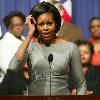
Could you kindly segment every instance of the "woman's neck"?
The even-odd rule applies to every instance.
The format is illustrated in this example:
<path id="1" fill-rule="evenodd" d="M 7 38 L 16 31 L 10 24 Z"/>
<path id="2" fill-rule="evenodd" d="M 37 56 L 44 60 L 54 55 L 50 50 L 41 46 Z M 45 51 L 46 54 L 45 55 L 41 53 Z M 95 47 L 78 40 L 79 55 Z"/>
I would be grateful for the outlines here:
<path id="1" fill-rule="evenodd" d="M 38 42 L 41 44 L 45 44 L 47 46 L 51 46 L 49 45 L 53 43 L 54 45 L 56 42 L 57 37 L 55 36 L 50 40 L 38 39 Z"/>
<path id="2" fill-rule="evenodd" d="M 100 43 L 100 38 L 93 38 L 93 42 L 96 43 Z"/>
<path id="3" fill-rule="evenodd" d="M 86 62 L 88 63 L 83 63 L 82 66 L 84 67 L 88 67 L 90 64 L 90 62 Z"/>

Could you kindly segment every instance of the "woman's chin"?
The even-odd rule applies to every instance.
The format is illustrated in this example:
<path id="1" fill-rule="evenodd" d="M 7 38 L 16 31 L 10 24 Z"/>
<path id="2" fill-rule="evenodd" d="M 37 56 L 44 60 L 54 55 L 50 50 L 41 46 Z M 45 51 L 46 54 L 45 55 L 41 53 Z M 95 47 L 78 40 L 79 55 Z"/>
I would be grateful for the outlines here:
<path id="1" fill-rule="evenodd" d="M 42 36 L 42 40 L 46 41 L 44 42 L 52 41 L 52 37 L 51 36 L 45 37 L 47 36 L 43 37 Z"/>

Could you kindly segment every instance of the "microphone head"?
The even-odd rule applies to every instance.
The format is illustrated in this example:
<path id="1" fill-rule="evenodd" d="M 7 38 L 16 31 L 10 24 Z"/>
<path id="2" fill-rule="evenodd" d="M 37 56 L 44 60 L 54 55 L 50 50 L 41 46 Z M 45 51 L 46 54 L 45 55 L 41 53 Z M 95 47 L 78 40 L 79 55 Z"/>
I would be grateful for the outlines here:
<path id="1" fill-rule="evenodd" d="M 53 60 L 53 54 L 49 54 L 48 59 L 49 62 L 52 62 Z"/>

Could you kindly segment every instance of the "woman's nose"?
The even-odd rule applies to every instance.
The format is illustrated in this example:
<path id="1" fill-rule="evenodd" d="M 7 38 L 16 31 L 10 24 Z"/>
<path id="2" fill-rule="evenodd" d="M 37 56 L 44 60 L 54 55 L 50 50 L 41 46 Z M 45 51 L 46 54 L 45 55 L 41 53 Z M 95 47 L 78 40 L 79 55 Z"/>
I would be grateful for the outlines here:
<path id="1" fill-rule="evenodd" d="M 84 52 L 80 52 L 80 55 L 83 56 L 84 56 Z"/>
<path id="2" fill-rule="evenodd" d="M 48 27 L 45 23 L 44 27 L 44 31 L 47 31 L 48 29 Z"/>

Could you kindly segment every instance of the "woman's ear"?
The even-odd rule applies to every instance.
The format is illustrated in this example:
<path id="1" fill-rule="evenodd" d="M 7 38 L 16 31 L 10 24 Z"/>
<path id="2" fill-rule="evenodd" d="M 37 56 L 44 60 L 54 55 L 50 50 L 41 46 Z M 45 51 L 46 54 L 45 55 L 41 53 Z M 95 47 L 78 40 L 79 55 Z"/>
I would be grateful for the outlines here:
<path id="1" fill-rule="evenodd" d="M 10 23 L 8 27 L 11 28 L 11 24 Z"/>
<path id="2" fill-rule="evenodd" d="M 38 38 L 39 34 L 37 28 L 37 24 L 35 24 L 35 29 L 34 36 Z"/>
<path id="3" fill-rule="evenodd" d="M 57 27 L 57 23 L 55 23 L 56 28 Z"/>
<path id="4" fill-rule="evenodd" d="M 55 30 L 55 33 L 57 33 L 57 24 L 55 22 L 55 28 L 56 26 Z"/>

